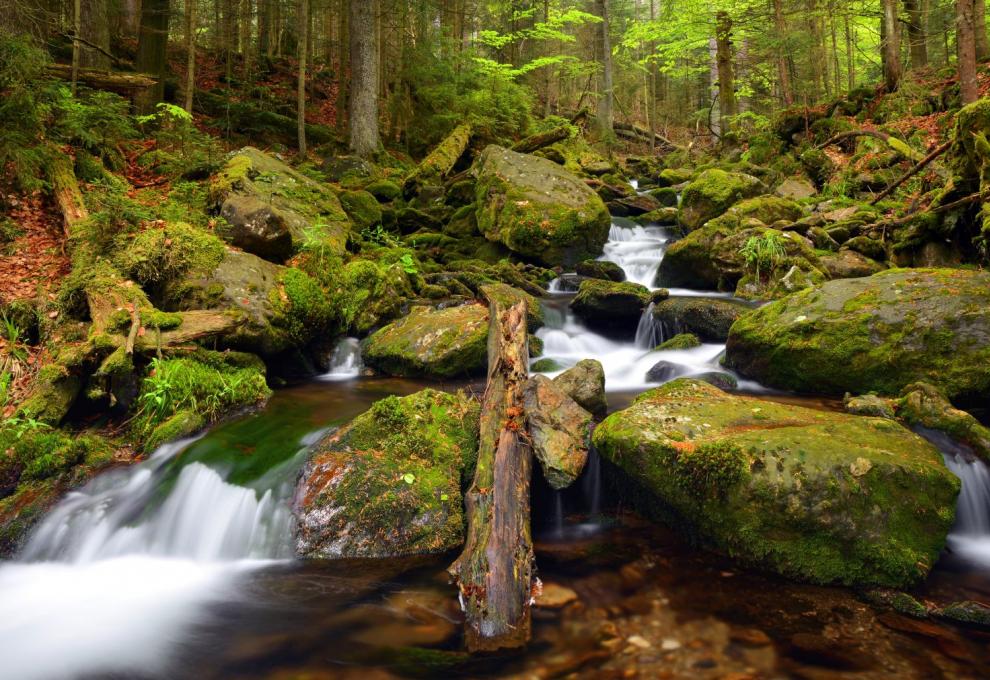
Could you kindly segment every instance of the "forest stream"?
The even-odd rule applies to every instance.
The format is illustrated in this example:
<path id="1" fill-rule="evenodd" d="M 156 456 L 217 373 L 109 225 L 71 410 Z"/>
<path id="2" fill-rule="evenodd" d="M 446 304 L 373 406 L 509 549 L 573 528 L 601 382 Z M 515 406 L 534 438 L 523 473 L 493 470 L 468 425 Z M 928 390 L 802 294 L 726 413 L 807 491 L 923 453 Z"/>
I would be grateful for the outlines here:
<path id="1" fill-rule="evenodd" d="M 0 642 L 4 675 L 24 680 L 51 678 L 308 678 L 476 677 L 919 678 L 983 676 L 990 659 L 990 635 L 932 620 L 918 620 L 869 604 L 850 589 L 800 584 L 746 568 L 694 546 L 663 526 L 645 521 L 615 493 L 613 468 L 593 451 L 579 480 L 563 492 L 552 491 L 538 471 L 534 473 L 532 518 L 537 567 L 543 595 L 533 612 L 533 639 L 523 652 L 479 657 L 462 652 L 461 614 L 446 572 L 455 554 L 400 558 L 296 561 L 293 557 L 290 504 L 309 446 L 386 395 L 408 395 L 429 384 L 417 380 L 363 376 L 358 342 L 346 337 L 335 347 L 329 372 L 303 384 L 278 390 L 263 409 L 221 423 L 200 436 L 165 444 L 140 463 L 107 471 L 63 499 L 34 530 L 18 557 L 0 566 Z M 727 375 L 739 393 L 826 410 L 842 408 L 838 403 L 765 388 L 732 374 L 718 363 L 725 345 L 707 342 L 690 349 L 652 350 L 677 330 L 656 323 L 649 308 L 634 335 L 600 334 L 572 316 L 566 274 L 542 301 L 547 324 L 537 333 L 556 374 L 584 358 L 597 358 L 604 366 L 610 411 L 625 407 L 638 393 L 674 378 L 714 372 Z M 963 480 L 956 522 L 947 551 L 915 597 L 941 601 L 990 600 L 990 471 L 939 433 L 928 431 L 952 471 Z M 615 217 L 602 259 L 620 265 L 629 280 L 650 286 L 671 234 L 661 226 L 640 226 Z M 484 384 L 448 380 L 441 389 L 480 391 Z M 671 289 L 673 298 L 713 294 L 699 290 Z M 658 361 L 666 362 L 653 380 L 643 378 Z"/>

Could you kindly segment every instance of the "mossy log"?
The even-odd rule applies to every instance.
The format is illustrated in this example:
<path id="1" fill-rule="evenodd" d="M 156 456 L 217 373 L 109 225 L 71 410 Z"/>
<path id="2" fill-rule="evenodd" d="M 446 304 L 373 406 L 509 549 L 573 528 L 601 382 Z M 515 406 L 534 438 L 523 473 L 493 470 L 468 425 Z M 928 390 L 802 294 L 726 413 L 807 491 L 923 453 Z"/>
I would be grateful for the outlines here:
<path id="1" fill-rule="evenodd" d="M 521 153 L 531 153 L 544 147 L 569 138 L 571 134 L 572 126 L 566 125 L 562 125 L 545 132 L 529 136 L 521 140 L 512 146 L 511 150 Z"/>
<path id="2" fill-rule="evenodd" d="M 463 124 L 454 129 L 451 133 L 432 150 L 406 179 L 403 186 L 403 193 L 408 199 L 417 194 L 422 186 L 429 183 L 440 183 L 449 173 L 466 150 L 472 134 L 471 125 Z"/>
<path id="3" fill-rule="evenodd" d="M 88 213 L 74 173 L 73 164 L 71 158 L 58 149 L 52 149 L 49 162 L 44 167 L 49 180 L 53 197 L 62 215 L 64 232 L 68 236 L 72 227 L 88 217 Z"/>
<path id="4" fill-rule="evenodd" d="M 118 91 L 139 91 L 152 87 L 157 84 L 157 79 L 147 74 L 133 73 L 110 72 L 93 69 L 78 69 L 77 81 L 94 88 Z M 72 76 L 72 69 L 70 65 L 56 64 L 51 64 L 46 67 L 48 73 L 60 79 L 71 80 Z"/>
<path id="5" fill-rule="evenodd" d="M 892 150 L 898 153 L 908 160 L 919 162 L 925 158 L 922 154 L 911 147 L 905 142 L 886 133 L 875 130 L 853 130 L 837 134 L 816 147 L 822 149 L 840 142 L 844 140 L 859 137 L 872 137 L 883 142 Z"/>
<path id="6" fill-rule="evenodd" d="M 297 126 L 298 122 L 296 118 L 263 109 L 255 104 L 233 100 L 221 95 L 205 91 L 197 91 L 194 96 L 194 110 L 221 121 L 222 126 L 234 132 L 261 139 L 274 137 L 294 144 L 297 137 Z M 306 124 L 306 138 L 316 144 L 324 144 L 338 139 L 332 129 L 323 125 Z"/>
<path id="7" fill-rule="evenodd" d="M 679 145 L 657 133 L 652 133 L 648 130 L 634 125 L 621 122 L 613 122 L 613 129 L 617 134 L 628 138 L 639 139 L 649 142 L 652 134 L 652 139 L 660 150 L 669 152 L 676 151 L 684 151 L 685 147 Z"/>
<path id="8" fill-rule="evenodd" d="M 198 340 L 230 333 L 246 321 L 246 317 L 242 314 L 211 310 L 194 310 L 178 313 L 181 321 L 176 329 L 165 331 L 147 329 L 143 335 L 139 333 L 135 345 L 137 351 L 147 352 L 167 348 L 171 348 Z"/>
<path id="9" fill-rule="evenodd" d="M 530 634 L 530 605 L 533 564 L 533 549 L 530 526 L 530 486 L 532 451 L 525 434 L 526 422 L 523 405 L 523 390 L 528 376 L 526 314 L 526 305 L 523 300 L 509 307 L 492 298 L 490 302 L 489 357 L 488 379 L 481 410 L 478 462 L 473 482 L 465 497 L 468 525 L 467 540 L 462 553 L 449 569 L 459 590 L 459 598 L 465 614 L 465 636 L 467 648 L 473 652 L 519 647 L 528 641 Z"/>

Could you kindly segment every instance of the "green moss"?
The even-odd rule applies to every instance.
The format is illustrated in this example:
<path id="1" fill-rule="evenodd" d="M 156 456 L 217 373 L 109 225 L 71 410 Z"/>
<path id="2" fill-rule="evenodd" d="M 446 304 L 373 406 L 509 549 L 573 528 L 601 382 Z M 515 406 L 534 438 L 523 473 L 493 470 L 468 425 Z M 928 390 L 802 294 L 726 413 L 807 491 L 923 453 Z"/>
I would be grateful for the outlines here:
<path id="1" fill-rule="evenodd" d="M 543 309 L 539 301 L 532 295 L 524 291 L 502 283 L 490 283 L 480 287 L 480 291 L 483 297 L 489 301 L 493 300 L 506 307 L 510 307 L 521 301 L 526 303 L 527 325 L 528 332 L 533 333 L 543 326 L 544 322 Z"/>
<path id="2" fill-rule="evenodd" d="M 206 424 L 204 418 L 199 413 L 183 408 L 156 426 L 145 439 L 143 445 L 146 451 L 153 450 L 166 443 L 191 435 L 202 429 Z"/>
<path id="3" fill-rule="evenodd" d="M 327 295 L 316 281 L 302 270 L 295 268 L 287 268 L 281 273 L 279 286 L 272 292 L 270 301 L 275 312 L 271 324 L 285 333 L 291 345 L 300 346 L 329 329 L 335 317 L 335 312 L 330 303 Z"/>
<path id="4" fill-rule="evenodd" d="M 383 203 L 390 202 L 399 197 L 401 193 L 401 187 L 397 184 L 387 179 L 379 179 L 365 186 L 365 191 L 373 195 L 378 201 Z"/>
<path id="5" fill-rule="evenodd" d="M 659 345 L 655 349 L 655 351 L 670 350 L 682 350 L 689 349 L 700 346 L 701 342 L 697 336 L 692 333 L 678 333 L 678 334 Z"/>
<path id="6" fill-rule="evenodd" d="M 145 285 L 156 285 L 181 278 L 191 271 L 207 272 L 216 267 L 223 258 L 224 248 L 222 241 L 212 234 L 183 223 L 175 223 L 143 230 L 131 240 L 119 240 L 116 246 L 113 262 L 123 275 Z"/>
<path id="7" fill-rule="evenodd" d="M 536 361 L 530 366 L 530 370 L 535 373 L 547 373 L 560 371 L 564 370 L 564 366 L 555 360 L 550 358 L 544 358 Z"/>
<path id="8" fill-rule="evenodd" d="M 742 199 L 749 198 L 766 192 L 766 188 L 759 179 L 742 173 L 732 173 L 719 169 L 710 169 L 703 172 L 686 186 L 682 194 L 679 218 L 679 223 L 689 231 L 699 228 L 707 221 L 720 215 Z"/>
<path id="9" fill-rule="evenodd" d="M 342 192 L 339 197 L 342 206 L 347 214 L 360 230 L 380 224 L 382 220 L 382 212 L 378 202 L 374 195 L 364 190 Z"/>

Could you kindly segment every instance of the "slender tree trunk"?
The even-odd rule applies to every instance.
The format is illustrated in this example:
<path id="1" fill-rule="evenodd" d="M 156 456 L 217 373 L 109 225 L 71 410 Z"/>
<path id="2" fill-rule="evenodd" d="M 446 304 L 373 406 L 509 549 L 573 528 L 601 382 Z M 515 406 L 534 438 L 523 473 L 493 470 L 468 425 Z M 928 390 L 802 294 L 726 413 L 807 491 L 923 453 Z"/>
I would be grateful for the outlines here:
<path id="1" fill-rule="evenodd" d="M 884 84 L 887 92 L 893 92 L 897 89 L 901 76 L 899 31 L 896 0 L 882 0 L 882 61 Z"/>
<path id="2" fill-rule="evenodd" d="M 270 37 L 272 13 L 272 4 L 273 0 L 259 0 L 257 5 L 258 9 L 258 56 L 269 55 L 270 45 L 271 44 Z"/>
<path id="3" fill-rule="evenodd" d="M 298 11 L 298 29 L 299 33 L 298 50 L 297 118 L 298 149 L 300 157 L 305 157 L 307 151 L 305 127 L 306 97 L 306 79 L 307 43 L 309 19 L 309 0 L 299 0 Z"/>
<path id="4" fill-rule="evenodd" d="M 350 5 L 349 0 L 339 0 L 340 5 L 338 34 L 339 34 L 341 57 L 338 78 L 338 91 L 336 105 L 338 131 L 344 132 L 347 119 L 343 111 L 349 111 L 350 83 L 351 79 L 350 68 L 350 42 L 348 29 L 350 20 Z M 353 0 L 357 3 L 362 0 Z"/>
<path id="5" fill-rule="evenodd" d="M 352 152 L 362 157 L 369 157 L 377 152 L 379 145 L 378 116 L 378 52 L 375 43 L 375 28 L 378 5 L 377 0 L 352 0 L 350 10 L 350 44 L 351 86 L 349 111 L 350 147 Z"/>
<path id="6" fill-rule="evenodd" d="M 907 31 L 912 69 L 923 68 L 928 64 L 927 46 L 927 35 L 926 16 L 922 4 L 922 0 L 904 0 L 904 6 L 907 17 Z"/>
<path id="7" fill-rule="evenodd" d="M 613 71 L 610 38 L 609 0 L 597 0 L 599 15 L 603 21 L 599 24 L 600 36 L 600 45 L 602 52 L 602 96 L 599 103 L 597 119 L 601 128 L 606 133 L 612 132 L 613 110 Z"/>
<path id="8" fill-rule="evenodd" d="M 985 0 L 974 0 L 973 5 L 973 24 L 976 60 L 981 63 L 990 59 L 990 45 L 988 45 L 986 22 L 986 5 Z"/>
<path id="9" fill-rule="evenodd" d="M 963 104 L 968 104 L 976 101 L 979 97 L 976 69 L 976 42 L 974 32 L 974 0 L 956 0 L 957 46 L 958 54 L 957 56 L 961 98 Z"/>
<path id="10" fill-rule="evenodd" d="M 780 88 L 782 98 L 786 106 L 791 106 L 794 102 L 789 70 L 786 55 L 786 45 L 781 44 L 777 49 L 777 63 L 778 77 Z M 773 0 L 775 26 L 778 40 L 784 40 L 787 34 L 787 29 L 783 13 L 782 0 Z"/>
<path id="11" fill-rule="evenodd" d="M 252 32 L 253 20 L 252 22 L 253 9 L 252 0 L 242 0 L 241 4 L 240 21 L 240 50 L 242 58 L 242 80 L 246 83 L 250 82 L 250 75 L 252 67 L 252 58 L 254 53 L 251 45 L 252 39 Z"/>
<path id="12" fill-rule="evenodd" d="M 185 0 L 185 23 L 187 62 L 185 90 L 185 103 L 184 107 L 187 112 L 192 113 L 195 87 L 196 30 L 195 7 L 197 0 Z"/>
<path id="13" fill-rule="evenodd" d="M 71 92 L 72 96 L 75 96 L 77 92 L 78 74 L 80 63 L 80 43 L 78 39 L 81 35 L 81 0 L 74 0 L 73 7 L 73 38 L 72 59 Z"/>
<path id="14" fill-rule="evenodd" d="M 845 28 L 845 36 L 847 56 L 847 67 L 848 89 L 850 92 L 855 88 L 856 78 L 855 56 L 854 49 L 854 39 L 853 30 L 850 24 L 849 17 L 847 13 L 844 18 Z"/>
<path id="15" fill-rule="evenodd" d="M 81 16 L 77 29 L 81 38 L 100 49 L 96 49 L 85 44 L 80 45 L 79 65 L 83 68 L 91 68 L 109 71 L 111 62 L 109 57 L 110 49 L 110 21 L 108 0 L 83 0 L 80 7 Z"/>
<path id="16" fill-rule="evenodd" d="M 729 130 L 728 119 L 737 114 L 737 106 L 734 88 L 733 61 L 731 36 L 732 28 L 732 21 L 727 12 L 721 11 L 716 14 L 716 51 L 720 128 L 723 132 Z"/>

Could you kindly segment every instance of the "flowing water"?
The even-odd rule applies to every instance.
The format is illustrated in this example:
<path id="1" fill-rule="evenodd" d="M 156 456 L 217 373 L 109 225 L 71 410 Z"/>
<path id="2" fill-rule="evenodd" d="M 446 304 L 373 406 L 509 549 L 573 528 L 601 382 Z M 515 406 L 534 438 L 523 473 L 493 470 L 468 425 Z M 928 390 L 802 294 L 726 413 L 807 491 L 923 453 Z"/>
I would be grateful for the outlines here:
<path id="1" fill-rule="evenodd" d="M 460 615 L 444 570 L 454 556 L 303 563 L 291 560 L 289 498 L 308 447 L 332 428 L 389 394 L 407 394 L 426 385 L 408 380 L 362 378 L 358 341 L 347 337 L 333 350 L 330 372 L 307 385 L 279 390 L 264 410 L 218 426 L 203 437 L 167 444 L 141 463 L 109 471 L 66 497 L 35 529 L 17 561 L 0 564 L 0 677 L 15 680 L 75 678 L 170 678 L 225 679 L 457 677 L 857 677 L 979 677 L 990 660 L 988 640 L 946 626 L 897 623 L 843 589 L 800 585 L 752 572 L 693 547 L 662 527 L 642 522 L 607 490 L 608 467 L 593 450 L 579 482 L 563 492 L 552 492 L 537 472 L 533 487 L 533 527 L 540 578 L 546 587 L 572 589 L 581 607 L 536 610 L 531 648 L 523 655 L 471 659 L 461 654 Z M 708 344 L 688 350 L 654 352 L 663 335 L 648 309 L 636 332 L 616 339 L 590 330 L 569 313 L 570 292 L 557 292 L 546 299 L 545 355 L 567 366 L 583 358 L 597 358 L 604 364 L 612 408 L 653 384 L 645 374 L 658 360 L 668 362 L 663 379 L 717 370 L 724 345 Z M 964 480 L 957 521 L 949 541 L 950 551 L 965 562 L 937 568 L 927 587 L 941 596 L 990 600 L 990 474 L 985 464 L 935 436 L 949 467 Z M 670 235 L 659 227 L 639 227 L 616 219 L 603 258 L 618 263 L 630 278 L 650 286 Z M 740 381 L 740 389 L 759 390 L 759 386 Z M 712 294 L 681 290 L 676 295 Z"/>

